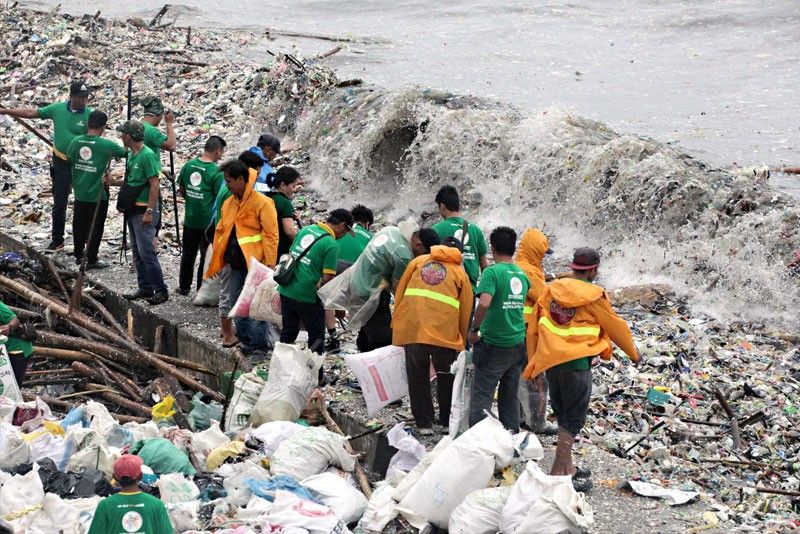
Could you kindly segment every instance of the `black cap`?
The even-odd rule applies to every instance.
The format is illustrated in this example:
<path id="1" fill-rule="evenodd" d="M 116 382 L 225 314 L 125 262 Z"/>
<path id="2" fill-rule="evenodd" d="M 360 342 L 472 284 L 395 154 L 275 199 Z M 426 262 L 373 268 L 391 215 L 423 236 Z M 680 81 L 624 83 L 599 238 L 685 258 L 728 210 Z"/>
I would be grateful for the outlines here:
<path id="1" fill-rule="evenodd" d="M 91 91 L 89 87 L 85 82 L 81 81 L 74 81 L 70 86 L 70 96 L 88 96 Z"/>
<path id="2" fill-rule="evenodd" d="M 577 271 L 590 270 L 598 266 L 600 262 L 600 257 L 597 251 L 588 247 L 583 247 L 575 250 L 571 267 L 572 269 Z"/>
<path id="3" fill-rule="evenodd" d="M 352 229 L 354 222 L 352 215 L 349 210 L 340 208 L 332 211 L 328 218 L 328 222 L 334 224 L 345 223 L 349 232 Z"/>
<path id="4" fill-rule="evenodd" d="M 280 140 L 275 136 L 271 134 L 262 134 L 259 138 L 257 142 L 257 147 L 268 147 L 275 151 L 276 153 L 281 154 L 281 147 Z"/>

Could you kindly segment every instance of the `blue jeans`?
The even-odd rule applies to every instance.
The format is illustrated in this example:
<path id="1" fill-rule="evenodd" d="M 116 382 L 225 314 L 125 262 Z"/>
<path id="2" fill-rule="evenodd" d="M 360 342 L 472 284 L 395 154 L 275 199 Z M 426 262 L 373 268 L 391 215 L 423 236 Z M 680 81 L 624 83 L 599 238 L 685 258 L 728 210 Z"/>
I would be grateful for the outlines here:
<path id="1" fill-rule="evenodd" d="M 237 339 L 241 342 L 245 351 L 250 350 L 262 350 L 267 351 L 273 349 L 273 344 L 270 338 L 270 329 L 267 322 L 248 318 L 238 317 L 233 320 L 236 327 Z M 229 296 L 230 304 L 231 309 L 239 297 L 243 288 L 247 274 L 247 270 L 234 269 L 230 268 Z"/>
<path id="2" fill-rule="evenodd" d="M 519 424 L 520 407 L 517 395 L 521 373 L 526 361 L 525 343 L 506 348 L 494 346 L 479 340 L 473 348 L 473 362 L 475 366 L 475 372 L 470 403 L 470 427 L 474 425 L 486 417 L 484 411 L 490 411 L 495 390 L 498 387 L 498 408 L 499 418 L 504 427 L 512 432 L 519 432 Z"/>
<path id="3" fill-rule="evenodd" d="M 168 289 L 164 281 L 163 274 L 153 243 L 155 235 L 155 226 L 161 216 L 158 212 L 154 212 L 151 224 L 144 226 L 142 222 L 144 214 L 134 214 L 127 217 L 131 243 L 137 276 L 137 281 L 139 290 L 152 293 L 167 292 Z"/>

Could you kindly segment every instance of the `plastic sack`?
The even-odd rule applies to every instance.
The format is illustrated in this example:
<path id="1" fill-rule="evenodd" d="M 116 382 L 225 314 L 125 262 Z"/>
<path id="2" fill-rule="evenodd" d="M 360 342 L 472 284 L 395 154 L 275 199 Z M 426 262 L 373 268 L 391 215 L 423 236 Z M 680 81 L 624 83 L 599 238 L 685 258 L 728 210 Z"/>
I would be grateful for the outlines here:
<path id="1" fill-rule="evenodd" d="M 188 456 L 180 450 L 168 440 L 163 438 L 152 438 L 135 443 L 131 450 L 131 454 L 137 454 L 156 474 L 181 473 L 189 475 L 193 475 L 197 472 L 189 460 Z"/>
<path id="2" fill-rule="evenodd" d="M 193 306 L 206 307 L 215 307 L 219 305 L 220 282 L 220 275 L 218 274 L 211 278 L 203 280 L 199 289 L 192 302 Z M 213 244 L 210 244 L 206 251 L 203 269 L 203 273 L 207 272 L 213 252 Z"/>
<path id="3" fill-rule="evenodd" d="M 10 361 L 8 353 L 4 341 L 0 345 L 0 395 L 8 398 L 17 402 L 23 401 Z"/>
<path id="4" fill-rule="evenodd" d="M 224 429 L 229 432 L 238 432 L 246 428 L 250 422 L 251 412 L 258 398 L 266 383 L 263 379 L 253 372 L 243 374 L 235 381 L 233 393 L 230 400 L 226 411 Z"/>
<path id="5" fill-rule="evenodd" d="M 366 403 L 368 416 L 372 416 L 385 406 L 408 395 L 408 386 L 405 359 L 405 351 L 403 347 L 390 345 L 365 353 L 344 355 L 344 361 L 356 375 Z"/>
<path id="6" fill-rule="evenodd" d="M 269 480 L 269 474 L 264 468 L 252 462 L 243 462 L 238 464 L 225 464 L 219 468 L 218 474 L 223 477 L 223 488 L 228 492 L 227 501 L 234 506 L 245 506 L 252 494 L 248 481 L 257 480 Z"/>
<path id="7" fill-rule="evenodd" d="M 18 428 L 7 422 L 0 421 L 0 469 L 4 470 L 8 470 L 17 465 L 30 463 L 30 448 L 28 443 L 22 438 L 22 434 Z"/>
<path id="8" fill-rule="evenodd" d="M 395 491 L 397 484 L 401 482 L 406 475 L 401 471 L 396 471 L 393 475 L 387 476 L 385 480 L 378 483 L 374 489 L 369 501 L 355 532 L 373 533 L 372 532 L 378 533 L 383 532 L 385 528 L 397 515 L 396 507 L 397 503 L 392 496 Z"/>
<path id="9" fill-rule="evenodd" d="M 591 507 L 583 495 L 574 490 L 570 476 L 551 476 L 544 473 L 535 461 L 531 461 L 526 464 L 526 468 L 514 486 L 503 509 L 500 525 L 501 532 L 505 534 L 524 534 L 535 532 L 544 534 L 569 533 L 579 534 L 593 525 L 593 515 Z"/>
<path id="10" fill-rule="evenodd" d="M 255 496 L 266 500 L 273 503 L 275 499 L 275 494 L 278 490 L 291 492 L 301 498 L 317 502 L 319 502 L 310 491 L 293 478 L 285 475 L 280 475 L 268 480 L 246 480 L 247 484 Z"/>
<path id="11" fill-rule="evenodd" d="M 475 490 L 486 488 L 496 468 L 501 468 L 509 465 L 513 458 L 514 452 L 512 436 L 496 418 L 488 417 L 472 427 L 449 445 L 430 465 L 399 504 L 398 510 L 415 528 L 422 528 L 428 523 L 443 529 L 447 528 L 452 511 L 463 501 L 467 494 Z"/>
<path id="12" fill-rule="evenodd" d="M 102 436 L 107 436 L 112 428 L 119 423 L 111 416 L 106 406 L 95 401 L 87 401 L 85 408 L 85 415 L 90 422 L 90 428 L 94 429 Z"/>
<path id="13" fill-rule="evenodd" d="M 255 296 L 256 291 L 260 284 L 272 276 L 273 270 L 251 257 L 248 267 L 247 275 L 245 279 L 243 287 L 236 302 L 232 307 L 228 315 L 229 318 L 242 317 L 251 317 L 251 305 Z"/>
<path id="14" fill-rule="evenodd" d="M 188 416 L 191 425 L 194 431 L 198 432 L 208 429 L 211 425 L 211 421 L 221 421 L 222 418 L 223 406 L 208 396 L 197 392 L 192 399 L 192 408 Z"/>
<path id="15" fill-rule="evenodd" d="M 324 360 L 324 355 L 318 354 L 299 346 L 278 342 L 275 346 L 270 363 L 267 382 L 251 412 L 250 422 L 254 427 L 272 421 L 296 421 L 305 407 L 309 396 L 317 386 L 319 370 Z"/>
<path id="16" fill-rule="evenodd" d="M 132 430 L 121 425 L 115 425 L 108 434 L 106 439 L 107 443 L 111 446 L 122 448 L 131 446 L 138 440 Z"/>
<path id="17" fill-rule="evenodd" d="M 521 432 L 513 436 L 514 447 L 517 456 L 520 461 L 539 460 L 543 459 L 544 455 L 544 451 L 540 441 L 535 434 L 528 432 Z"/>
<path id="18" fill-rule="evenodd" d="M 281 443 L 307 427 L 290 421 L 274 421 L 265 423 L 252 430 L 248 434 L 248 439 L 251 437 L 255 438 L 263 444 L 263 454 L 269 459 Z"/>
<path id="19" fill-rule="evenodd" d="M 59 464 L 59 469 L 64 470 L 77 471 L 83 468 L 98 469 L 110 477 L 113 472 L 113 464 L 121 455 L 121 449 L 106 445 L 105 441 L 97 431 L 91 428 L 84 428 L 73 426 L 67 433 L 65 440 L 66 445 L 64 456 Z"/>
<path id="20" fill-rule="evenodd" d="M 404 423 L 397 423 L 387 434 L 387 438 L 390 446 L 399 450 L 391 459 L 386 473 L 386 477 L 390 477 L 397 469 L 406 473 L 410 472 L 427 454 L 425 447 L 415 438 L 406 431 Z"/>
<path id="21" fill-rule="evenodd" d="M 160 492 L 160 499 L 166 504 L 173 504 L 192 501 L 196 500 L 200 493 L 199 489 L 193 481 L 180 473 L 165 474 L 161 476 L 156 484 Z"/>
<path id="22" fill-rule="evenodd" d="M 151 409 L 152 419 L 158 423 L 171 423 L 173 415 L 177 412 L 174 410 L 175 400 L 172 395 L 166 395 L 162 401 L 154 405 Z"/>
<path id="23" fill-rule="evenodd" d="M 245 452 L 245 444 L 241 441 L 230 441 L 212 450 L 208 455 L 206 461 L 207 470 L 214 471 L 221 465 L 230 458 L 234 458 L 241 455 Z"/>
<path id="24" fill-rule="evenodd" d="M 288 528 L 303 528 L 310 534 L 350 534 L 349 530 L 330 508 L 298 497 L 292 493 L 278 490 L 276 494 L 274 503 L 270 510 L 263 518 L 270 525 L 281 525 L 285 534 Z"/>
<path id="25" fill-rule="evenodd" d="M 218 422 L 213 422 L 210 428 L 201 432 L 194 433 L 191 438 L 191 445 L 192 451 L 203 463 L 210 452 L 217 448 L 230 442 L 231 441 L 221 430 Z"/>
<path id="26" fill-rule="evenodd" d="M 336 515 L 346 524 L 356 523 L 362 516 L 367 508 L 367 499 L 363 493 L 349 484 L 346 480 L 335 474 L 325 472 L 302 480 L 302 485 L 310 490 L 324 504 L 332 509 Z"/>
<path id="27" fill-rule="evenodd" d="M 451 367 L 451 373 L 455 375 L 453 387 L 453 393 L 451 403 L 451 409 L 449 421 L 449 435 L 455 438 L 464 432 L 469 428 L 469 418 L 471 391 L 474 380 L 475 367 L 472 361 L 472 351 L 462 351 Z"/>
<path id="28" fill-rule="evenodd" d="M 26 522 L 26 515 L 42 504 L 44 497 L 43 483 L 38 473 L 38 465 L 34 464 L 33 469 L 24 475 L 13 475 L 0 489 L 0 509 L 4 518 L 15 526 L 15 531 L 25 531 L 17 526 Z"/>
<path id="29" fill-rule="evenodd" d="M 261 282 L 257 288 L 250 307 L 250 318 L 270 322 L 282 328 L 282 320 L 281 301 L 277 282 L 270 276 Z"/>
<path id="30" fill-rule="evenodd" d="M 44 430 L 41 430 L 23 437 L 29 443 L 30 451 L 30 461 L 33 462 L 48 458 L 58 463 L 63 457 L 65 452 L 65 441 L 63 437 L 54 435 Z"/>
<path id="31" fill-rule="evenodd" d="M 37 513 L 31 515 L 31 520 L 27 525 L 25 529 L 26 534 L 51 534 L 55 532 L 62 534 L 78 534 L 81 532 L 80 525 L 80 512 L 55 494 L 49 493 L 44 496 L 42 503 L 42 509 Z"/>
<path id="32" fill-rule="evenodd" d="M 477 490 L 468 494 L 462 503 L 455 508 L 449 521 L 448 532 L 452 534 L 494 534 L 499 533 L 502 510 L 512 490 L 512 486 L 503 486 Z"/>
<path id="33" fill-rule="evenodd" d="M 431 464 L 436 459 L 452 444 L 452 439 L 448 436 L 444 436 L 426 456 L 398 483 L 393 495 L 395 501 L 400 502 L 408 493 Z"/>
<path id="34" fill-rule="evenodd" d="M 184 532 L 197 530 L 201 528 L 199 520 L 200 501 L 190 501 L 171 504 L 165 504 L 170 521 L 175 532 Z"/>
<path id="35" fill-rule="evenodd" d="M 280 444 L 270 460 L 270 471 L 275 475 L 288 475 L 298 480 L 302 480 L 325 471 L 330 463 L 337 466 L 351 473 L 355 468 L 355 457 L 345 451 L 346 438 L 321 427 L 309 427 L 295 434 Z"/>

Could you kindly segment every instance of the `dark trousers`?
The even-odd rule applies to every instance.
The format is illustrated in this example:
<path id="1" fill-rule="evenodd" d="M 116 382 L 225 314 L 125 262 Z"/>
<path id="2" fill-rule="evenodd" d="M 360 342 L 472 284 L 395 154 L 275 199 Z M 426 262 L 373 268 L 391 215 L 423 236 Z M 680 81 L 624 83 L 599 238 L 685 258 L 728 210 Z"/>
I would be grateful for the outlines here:
<path id="1" fill-rule="evenodd" d="M 29 362 L 29 358 L 27 358 L 21 353 L 17 354 L 9 354 L 9 360 L 17 383 L 20 388 L 22 388 L 27 368 Z"/>
<path id="2" fill-rule="evenodd" d="M 305 325 L 308 335 L 308 345 L 311 350 L 319 354 L 323 354 L 324 348 L 325 326 L 325 310 L 319 298 L 315 303 L 304 303 L 281 295 L 282 330 L 279 340 L 284 343 L 294 343 L 299 335 L 301 322 Z"/>
<path id="3" fill-rule="evenodd" d="M 98 254 L 99 248 L 104 232 L 104 227 L 109 205 L 108 201 L 101 201 L 94 229 L 91 228 L 92 220 L 98 203 L 75 200 L 74 204 L 72 229 L 73 231 L 74 255 L 77 260 L 81 260 L 85 250 L 87 257 L 87 261 L 89 264 L 98 262 Z"/>
<path id="4" fill-rule="evenodd" d="M 168 288 L 164 282 L 163 273 L 157 254 L 153 245 L 153 239 L 155 235 L 155 225 L 160 217 L 160 213 L 154 212 L 151 225 L 143 225 L 143 214 L 134 214 L 127 216 L 128 230 L 131 242 L 132 250 L 137 277 L 138 290 L 152 294 L 160 292 L 167 292 Z"/>
<path id="5" fill-rule="evenodd" d="M 390 345 L 392 341 L 391 318 L 391 311 L 390 307 L 391 295 L 388 291 L 384 290 L 381 294 L 378 306 L 372 317 L 367 321 L 359 331 L 356 342 L 359 352 L 367 352 Z"/>
<path id="6" fill-rule="evenodd" d="M 180 289 L 186 291 L 190 290 L 192 284 L 194 269 L 194 265 L 199 252 L 200 257 L 197 272 L 196 289 L 199 289 L 202 282 L 204 262 L 209 243 L 213 240 L 214 232 L 214 227 L 211 226 L 207 229 L 197 229 L 184 226 L 182 238 L 182 252 L 180 265 L 179 284 Z"/>
<path id="7" fill-rule="evenodd" d="M 50 169 L 53 199 L 52 216 L 52 241 L 56 243 L 63 243 L 65 230 L 67 206 L 71 189 L 71 166 L 68 162 L 53 155 L 53 158 Z"/>
<path id="8" fill-rule="evenodd" d="M 450 369 L 457 357 L 456 350 L 424 344 L 410 344 L 405 346 L 406 364 L 406 371 L 408 382 L 411 410 L 418 428 L 429 428 L 433 425 L 434 415 L 430 379 L 430 367 L 432 359 L 437 377 L 437 399 L 439 407 L 439 423 L 444 426 L 449 425 L 450 412 L 454 379 L 454 375 L 450 373 Z"/>
<path id="9" fill-rule="evenodd" d="M 546 416 L 547 412 L 548 391 L 549 389 L 546 374 L 543 373 L 530 380 L 521 380 L 518 392 L 521 410 L 521 418 L 530 430 L 537 431 L 541 430 L 547 422 Z"/>
<path id="10" fill-rule="evenodd" d="M 495 390 L 498 387 L 498 410 L 499 418 L 504 427 L 512 432 L 518 432 L 520 409 L 517 395 L 521 373 L 526 360 L 525 343 L 509 348 L 493 346 L 480 340 L 473 348 L 473 360 L 475 367 L 475 373 L 470 403 L 470 426 L 474 425 L 486 417 L 484 411 L 490 411 Z"/>

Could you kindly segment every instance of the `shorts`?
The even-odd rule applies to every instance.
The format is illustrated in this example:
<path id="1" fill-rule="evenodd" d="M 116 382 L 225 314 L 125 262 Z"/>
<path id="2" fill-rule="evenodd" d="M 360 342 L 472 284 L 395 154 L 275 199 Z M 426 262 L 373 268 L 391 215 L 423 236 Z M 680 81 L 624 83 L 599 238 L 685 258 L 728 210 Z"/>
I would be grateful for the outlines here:
<path id="1" fill-rule="evenodd" d="M 592 388 L 592 379 L 591 370 L 577 370 L 561 369 L 557 367 L 546 370 L 546 375 L 549 386 L 549 393 L 552 407 L 558 423 L 559 429 L 569 433 L 573 436 L 577 436 L 583 427 L 587 417 Z"/>
<path id="2" fill-rule="evenodd" d="M 219 318 L 226 318 L 231 310 L 235 302 L 231 300 L 230 296 L 231 274 L 231 268 L 226 264 L 219 273 L 220 285 L 219 304 L 218 302 L 219 312 Z"/>

